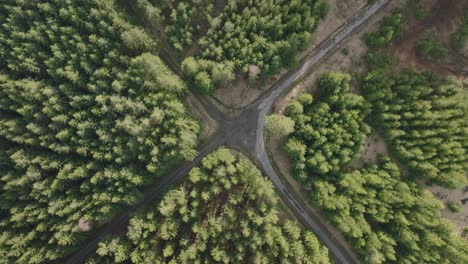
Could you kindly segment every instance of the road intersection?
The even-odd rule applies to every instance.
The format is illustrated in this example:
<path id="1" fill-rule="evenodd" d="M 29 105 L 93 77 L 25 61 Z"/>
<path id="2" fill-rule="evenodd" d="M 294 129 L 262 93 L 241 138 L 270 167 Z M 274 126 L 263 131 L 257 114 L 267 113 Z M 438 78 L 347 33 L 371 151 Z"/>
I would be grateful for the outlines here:
<path id="1" fill-rule="evenodd" d="M 328 248 L 331 255 L 337 263 L 355 263 L 359 261 L 353 252 L 349 252 L 346 248 L 333 238 L 313 214 L 307 210 L 300 200 L 296 198 L 276 172 L 269 160 L 264 144 L 264 124 L 266 115 L 269 114 L 275 101 L 284 94 L 295 84 L 309 73 L 318 63 L 338 49 L 345 39 L 355 32 L 367 21 L 392 0 L 378 0 L 371 5 L 367 5 L 352 17 L 333 35 L 317 47 L 313 53 L 302 61 L 297 68 L 291 71 L 278 81 L 264 94 L 256 100 L 240 114 L 234 117 L 225 114 L 203 97 L 198 97 L 201 104 L 210 115 L 219 125 L 219 131 L 200 148 L 197 156 L 191 161 L 186 162 L 170 173 L 160 182 L 146 191 L 143 201 L 137 205 L 129 208 L 115 217 L 108 223 L 97 231 L 95 235 L 88 241 L 86 245 L 69 257 L 66 263 L 83 263 L 88 255 L 94 252 L 99 241 L 118 230 L 122 230 L 127 226 L 131 213 L 138 209 L 152 204 L 173 185 L 178 182 L 207 155 L 221 146 L 227 146 L 240 150 L 255 162 L 266 176 L 270 178 L 282 198 L 295 214 L 298 219 L 309 229 L 313 231 L 320 241 Z M 174 71 L 181 73 L 178 69 Z"/>

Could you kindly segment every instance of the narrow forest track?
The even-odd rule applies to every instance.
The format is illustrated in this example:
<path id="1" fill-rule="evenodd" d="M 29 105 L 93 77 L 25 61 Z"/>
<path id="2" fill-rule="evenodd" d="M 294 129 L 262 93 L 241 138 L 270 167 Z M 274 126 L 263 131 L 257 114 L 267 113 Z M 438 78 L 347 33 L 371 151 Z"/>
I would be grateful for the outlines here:
<path id="1" fill-rule="evenodd" d="M 359 259 L 354 252 L 349 251 L 337 241 L 333 239 L 322 223 L 310 212 L 306 210 L 302 202 L 297 199 L 289 188 L 278 175 L 271 164 L 265 149 L 263 134 L 265 117 L 271 110 L 273 103 L 296 83 L 304 77 L 325 58 L 335 52 L 348 37 L 355 32 L 367 21 L 386 6 L 392 0 L 377 0 L 374 4 L 366 6 L 354 15 L 328 39 L 318 46 L 314 52 L 300 63 L 296 69 L 292 70 L 276 83 L 261 97 L 253 104 L 238 116 L 234 117 L 226 115 L 204 98 L 197 96 L 201 104 L 205 109 L 219 125 L 219 130 L 208 143 L 199 149 L 199 153 L 192 161 L 186 162 L 170 173 L 161 181 L 147 190 L 143 200 L 137 205 L 131 207 L 117 216 L 110 222 L 97 231 L 94 237 L 83 247 L 68 258 L 67 263 L 83 263 L 88 256 L 95 251 L 99 241 L 116 232 L 125 229 L 131 214 L 136 210 L 146 207 L 152 204 L 172 186 L 179 181 L 206 156 L 219 147 L 224 145 L 239 149 L 260 166 L 264 174 L 271 179 L 281 197 L 305 226 L 313 231 L 321 242 L 328 248 L 334 260 L 338 263 L 358 263 Z M 181 74 L 177 64 L 169 52 L 165 51 L 163 57 L 176 74 Z M 153 35 L 158 33 L 152 31 Z"/>

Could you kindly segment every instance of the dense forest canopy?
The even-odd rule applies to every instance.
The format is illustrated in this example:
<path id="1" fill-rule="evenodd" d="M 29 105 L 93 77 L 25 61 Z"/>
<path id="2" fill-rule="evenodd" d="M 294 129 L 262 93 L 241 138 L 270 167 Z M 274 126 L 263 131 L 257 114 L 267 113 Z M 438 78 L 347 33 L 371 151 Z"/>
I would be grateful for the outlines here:
<path id="1" fill-rule="evenodd" d="M 466 102 L 468 98 L 467 93 L 454 82 L 441 78 L 429 73 L 421 74 L 409 71 L 402 72 L 393 77 L 381 70 L 371 71 L 365 78 L 363 90 L 367 100 L 372 103 L 372 121 L 380 132 L 390 144 L 396 155 L 418 176 L 426 177 L 436 183 L 448 187 L 456 187 L 467 183 L 466 172 L 468 168 L 468 110 Z"/>
<path id="2" fill-rule="evenodd" d="M 28 263 L 39 263 L 63 257 L 77 246 L 86 236 L 78 228 L 79 219 L 98 225 L 108 220 L 117 209 L 137 201 L 140 187 L 155 180 L 164 168 L 180 160 L 192 158 L 196 153 L 194 149 L 199 126 L 188 114 L 181 100 L 186 88 L 181 80 L 169 71 L 159 58 L 149 53 L 157 49 L 156 43 L 144 31 L 129 24 L 122 15 L 114 10 L 114 1 L 70 0 L 36 1 L 4 0 L 0 6 L 0 229 L 0 259 L 7 262 Z"/>
<path id="3" fill-rule="evenodd" d="M 345 235 L 367 263 L 468 263 L 467 241 L 457 237 L 451 224 L 440 216 L 440 211 L 444 205 L 428 191 L 423 189 L 416 184 L 401 178 L 399 168 L 387 158 L 382 157 L 378 163 L 361 169 L 357 169 L 346 172 L 340 172 L 336 177 L 315 177 L 310 192 L 313 202 L 325 209 L 331 220 Z"/>
<path id="4" fill-rule="evenodd" d="M 325 16 L 327 9 L 325 2 L 313 0 L 297 0 L 293 1 L 277 0 L 272 1 L 268 0 L 253 1 L 241 0 L 229 0 L 223 5 L 215 1 L 201 0 L 180 1 L 176 0 L 160 1 L 137 0 L 142 14 L 146 14 L 157 6 L 157 18 L 146 18 L 159 21 L 165 28 L 169 43 L 178 51 L 191 50 L 185 54 L 195 57 L 186 58 L 191 62 L 185 62 L 184 73 L 188 75 L 202 94 L 211 94 L 215 88 L 225 84 L 234 78 L 235 73 L 247 71 L 249 66 L 255 65 L 261 75 L 270 75 L 278 72 L 282 67 L 290 65 L 294 62 L 295 55 L 306 47 L 321 18 Z"/>
<path id="5" fill-rule="evenodd" d="M 199 40 L 201 51 L 200 57 L 205 59 L 214 60 L 218 62 L 229 61 L 233 62 L 236 69 L 247 70 L 248 65 L 254 64 L 261 68 L 265 73 L 276 73 L 280 67 L 289 63 L 297 51 L 305 48 L 320 19 L 319 6 L 324 3 L 314 0 L 298 0 L 294 1 L 278 0 L 271 1 L 267 0 L 254 1 L 238 0 L 229 0 L 221 15 L 211 20 L 211 26 L 204 37 Z"/>
<path id="6" fill-rule="evenodd" d="M 342 232 L 366 263 L 464 263 L 468 261 L 467 242 L 455 235 L 453 227 L 441 217 L 440 212 L 444 205 L 428 191 L 424 190 L 408 177 L 402 177 L 398 166 L 386 157 L 380 157 L 377 164 L 368 164 L 360 169 L 348 168 L 348 163 L 362 150 L 364 137 L 370 130 L 363 120 L 369 112 L 368 103 L 360 96 L 353 94 L 349 91 L 349 76 L 341 73 L 327 73 L 318 80 L 318 101 L 314 102 L 311 94 L 302 94 L 291 101 L 284 113 L 294 121 L 295 126 L 285 147 L 286 151 L 294 162 L 294 174 L 304 185 L 313 204 L 323 208 L 334 225 Z M 373 119 L 392 146 L 398 151 L 404 146 L 417 146 L 423 151 L 415 152 L 400 152 L 408 156 L 408 164 L 420 169 L 423 176 L 428 174 L 421 169 L 435 169 L 438 173 L 431 174 L 434 178 L 452 183 L 463 181 L 466 162 L 466 128 L 465 105 L 459 101 L 458 88 L 451 82 L 410 72 L 402 74 L 393 80 L 375 72 L 366 76 L 364 91 L 368 100 L 372 103 Z"/>
<path id="7" fill-rule="evenodd" d="M 272 183 L 261 175 L 258 169 L 246 159 L 235 156 L 227 148 L 221 148 L 203 159 L 202 164 L 191 171 L 186 182 L 166 193 L 160 202 L 152 208 L 138 213 L 131 218 L 126 236 L 115 236 L 100 244 L 96 257 L 89 263 L 117 263 L 121 262 L 142 263 L 274 263 L 278 261 L 292 263 L 330 263 L 328 256 L 327 249 L 320 245 L 317 239 L 311 232 L 303 231 L 292 221 L 279 221 L 277 207 L 277 198 Z"/>
<path id="8" fill-rule="evenodd" d="M 311 94 L 303 94 L 291 101 L 286 110 L 286 115 L 292 119 L 295 124 L 294 131 L 291 135 L 285 147 L 287 152 L 295 160 L 295 176 L 306 184 L 310 183 L 310 178 L 318 174 L 322 175 L 339 171 L 343 165 L 347 164 L 359 153 L 363 146 L 363 142 L 370 129 L 363 121 L 368 111 L 368 107 L 363 98 L 350 92 L 349 89 L 350 75 L 336 72 L 326 74 L 318 80 L 319 100 L 314 102 Z"/>

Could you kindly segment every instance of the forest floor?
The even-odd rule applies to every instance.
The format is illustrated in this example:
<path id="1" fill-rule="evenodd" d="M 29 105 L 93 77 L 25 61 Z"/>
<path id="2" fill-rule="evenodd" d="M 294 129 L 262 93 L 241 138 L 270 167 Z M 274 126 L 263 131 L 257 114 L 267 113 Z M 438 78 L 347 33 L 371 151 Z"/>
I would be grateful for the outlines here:
<path id="1" fill-rule="evenodd" d="M 281 72 L 269 78 L 255 81 L 249 81 L 246 74 L 242 74 L 237 77 L 235 81 L 231 82 L 227 85 L 216 90 L 213 95 L 213 99 L 226 108 L 241 109 L 247 106 L 261 95 L 288 71 L 287 69 L 283 69 Z M 328 0 L 330 9 L 325 19 L 320 22 L 317 30 L 313 33 L 311 42 L 307 49 L 305 50 L 297 56 L 297 62 L 303 59 L 309 54 L 322 42 L 325 40 L 347 21 L 347 19 L 357 12 L 359 10 L 366 5 L 367 0 Z"/>
<path id="2" fill-rule="evenodd" d="M 422 9 L 430 15 L 423 20 L 410 19 L 405 26 L 406 30 L 400 39 L 392 44 L 385 52 L 398 59 L 396 66 L 393 70 L 397 71 L 406 68 L 410 68 L 420 71 L 430 70 L 445 76 L 451 76 L 460 81 L 468 82 L 467 74 L 464 68 L 468 63 L 465 58 L 454 52 L 450 45 L 450 35 L 458 28 L 463 12 L 468 6 L 468 0 L 457 1 L 437 0 L 421 0 Z M 402 0 L 395 0 L 382 12 L 370 20 L 360 32 L 349 38 L 342 48 L 348 49 L 348 54 L 339 50 L 324 61 L 307 77 L 299 83 L 284 96 L 280 97 L 273 107 L 273 112 L 282 113 L 290 100 L 303 92 L 316 93 L 315 82 L 324 73 L 332 71 L 340 71 L 349 73 L 353 78 L 353 82 L 357 84 L 359 77 L 367 71 L 363 57 L 367 49 L 362 37 L 365 32 L 371 32 L 377 28 L 382 17 L 387 15 L 397 8 L 403 7 L 406 1 Z M 441 200 L 445 205 L 450 201 L 457 202 L 462 208 L 461 212 L 455 214 L 446 208 L 442 210 L 442 216 L 454 223 L 460 234 L 468 225 L 468 187 L 464 186 L 457 189 L 447 189 L 435 186 L 423 185 Z M 306 190 L 293 178 L 291 161 L 286 154 L 283 147 L 286 142 L 270 137 L 267 142 L 267 148 L 272 153 L 271 157 L 282 175 L 293 188 L 303 201 L 307 201 Z M 421 58 L 416 54 L 414 46 L 416 41 L 424 32 L 432 32 L 449 50 L 450 57 L 445 62 L 436 62 Z M 391 155 L 385 142 L 377 133 L 373 133 L 366 138 L 364 147 L 361 153 L 349 166 L 358 167 L 368 162 L 376 160 L 379 154 Z M 351 89 L 357 93 L 361 93 L 356 85 Z M 309 209 L 317 210 L 308 204 Z"/>
<path id="3" fill-rule="evenodd" d="M 398 71 L 403 68 L 410 68 L 419 71 L 431 71 L 444 76 L 451 75 L 462 81 L 468 74 L 468 59 L 457 52 L 452 48 L 451 41 L 451 34 L 456 31 L 461 23 L 464 12 L 468 7 L 468 0 L 457 1 L 451 0 L 423 0 L 421 3 L 425 11 L 430 14 L 425 18 L 420 20 L 411 17 L 406 24 L 406 29 L 401 38 L 394 42 L 385 52 L 397 59 L 398 63 L 395 65 L 394 70 Z M 449 56 L 444 60 L 440 62 L 434 61 L 420 57 L 416 52 L 415 45 L 418 39 L 426 34 L 430 34 L 440 41 L 449 51 Z"/>

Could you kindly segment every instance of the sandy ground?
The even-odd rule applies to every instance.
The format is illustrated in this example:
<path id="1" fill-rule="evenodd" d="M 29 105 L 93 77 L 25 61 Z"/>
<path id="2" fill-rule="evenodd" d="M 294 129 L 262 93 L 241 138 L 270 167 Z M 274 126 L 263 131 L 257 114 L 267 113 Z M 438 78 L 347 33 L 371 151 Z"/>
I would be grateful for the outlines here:
<path id="1" fill-rule="evenodd" d="M 284 68 L 280 73 L 268 79 L 251 82 L 247 80 L 246 76 L 240 76 L 233 82 L 224 87 L 218 88 L 212 97 L 226 108 L 236 108 L 238 109 L 246 107 L 263 93 L 283 75 L 288 71 Z M 297 56 L 297 61 L 301 60 L 313 51 L 315 47 L 326 39 L 334 32 L 351 16 L 363 7 L 367 2 L 367 0 L 328 0 L 330 9 L 326 18 L 322 21 L 320 23 L 317 29 L 313 34 L 312 40 L 310 46 L 303 52 Z"/>
<path id="2" fill-rule="evenodd" d="M 461 235 L 464 229 L 468 227 L 468 186 L 456 189 L 448 189 L 436 186 L 426 186 L 431 192 L 443 202 L 446 207 L 441 212 L 443 217 L 450 219 L 452 223 L 454 223 L 457 229 L 457 233 Z M 461 212 L 455 213 L 448 209 L 447 202 L 455 202 L 461 206 Z"/>

